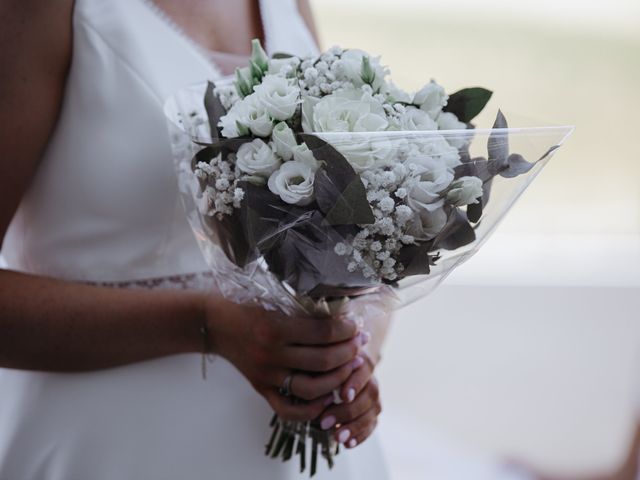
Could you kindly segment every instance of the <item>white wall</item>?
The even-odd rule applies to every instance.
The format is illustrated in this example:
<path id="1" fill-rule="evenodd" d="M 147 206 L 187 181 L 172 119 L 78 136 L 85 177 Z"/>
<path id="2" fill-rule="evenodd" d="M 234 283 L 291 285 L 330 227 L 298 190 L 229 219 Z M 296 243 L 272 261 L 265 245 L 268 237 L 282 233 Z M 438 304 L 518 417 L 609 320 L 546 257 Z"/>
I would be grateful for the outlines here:
<path id="1" fill-rule="evenodd" d="M 468 465 L 469 469 L 454 478 L 478 478 L 487 467 L 477 456 L 520 458 L 553 470 L 589 471 L 615 464 L 622 455 L 635 421 L 640 389 L 640 237 L 618 239 L 618 258 L 609 263 L 592 261 L 599 254 L 593 239 L 581 243 L 578 238 L 547 240 L 536 247 L 531 242 L 517 255 L 518 237 L 497 234 L 478 255 L 461 268 L 432 296 L 399 312 L 392 330 L 380 376 L 386 407 L 381 430 L 396 478 L 430 478 L 434 468 L 456 469 Z M 581 278 L 576 265 L 582 260 L 586 266 Z M 536 264 L 533 260 L 545 252 L 550 257 Z M 631 256 L 625 258 L 620 248 L 626 245 Z M 615 244 L 606 249 L 603 243 L 601 252 L 616 250 Z"/>
<path id="2" fill-rule="evenodd" d="M 576 123 L 576 131 L 521 199 L 496 234 L 468 264 L 463 266 L 432 296 L 398 313 L 380 373 L 386 407 L 381 428 L 396 478 L 494 479 L 491 468 L 473 454 L 498 457 L 512 455 L 534 461 L 538 466 L 571 470 L 590 470 L 617 462 L 635 421 L 635 398 L 640 391 L 640 152 L 636 146 L 640 102 L 640 3 L 636 0 L 394 0 L 314 0 L 313 4 L 323 44 L 363 48 L 380 55 L 399 85 L 413 89 L 433 77 L 452 91 L 465 86 L 483 85 L 496 93 L 478 124 L 488 126 L 498 108 L 550 123 Z M 435 473 L 442 457 L 446 466 L 460 470 Z M 466 447 L 465 462 L 455 452 Z M 451 454 L 442 438 L 454 446 Z"/>

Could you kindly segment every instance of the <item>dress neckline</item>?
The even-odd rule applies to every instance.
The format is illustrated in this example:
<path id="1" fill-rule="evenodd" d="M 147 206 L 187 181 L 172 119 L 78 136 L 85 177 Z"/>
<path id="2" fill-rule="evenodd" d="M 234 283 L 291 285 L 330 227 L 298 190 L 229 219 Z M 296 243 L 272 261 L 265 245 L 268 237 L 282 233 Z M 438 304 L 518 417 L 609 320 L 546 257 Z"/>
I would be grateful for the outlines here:
<path id="1" fill-rule="evenodd" d="M 227 56 L 236 55 L 226 52 L 212 50 L 196 40 L 165 11 L 152 0 L 139 0 L 146 8 L 153 15 L 170 30 L 185 41 L 197 55 L 213 68 L 217 75 L 221 77 L 224 75 L 220 66 L 215 60 L 215 56 L 219 56 L 223 57 Z M 265 46 L 268 47 L 267 28 L 265 24 L 264 0 L 258 0 L 257 3 L 261 29 L 264 37 Z"/>

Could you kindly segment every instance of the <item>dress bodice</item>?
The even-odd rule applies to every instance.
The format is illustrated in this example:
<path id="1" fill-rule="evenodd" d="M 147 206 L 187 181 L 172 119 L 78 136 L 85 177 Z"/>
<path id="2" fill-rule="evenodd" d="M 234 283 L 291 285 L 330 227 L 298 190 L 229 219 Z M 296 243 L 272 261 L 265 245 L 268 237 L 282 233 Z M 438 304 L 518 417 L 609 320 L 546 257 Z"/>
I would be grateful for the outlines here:
<path id="1" fill-rule="evenodd" d="M 32 184 L 24 197 L 8 230 L 2 251 L 9 268 L 54 277 L 88 281 L 123 281 L 198 272 L 206 269 L 180 203 L 162 107 L 165 98 L 182 87 L 208 79 L 216 80 L 221 74 L 204 49 L 189 39 L 149 0 L 76 0 L 73 22 L 74 46 L 63 104 L 58 123 Z M 295 0 L 261 0 L 260 5 L 267 52 L 284 51 L 302 55 L 315 52 L 316 46 L 298 11 Z"/>
<path id="2" fill-rule="evenodd" d="M 204 51 L 168 20 L 149 0 L 76 0 L 74 15 L 74 48 L 65 96 L 58 123 L 36 175 L 7 233 L 2 251 L 10 268 L 27 272 L 103 284 L 124 283 L 159 289 L 169 277 L 187 282 L 206 268 L 180 202 L 163 110 L 164 99 L 182 87 L 221 76 Z M 186 353 L 101 371 L 70 374 L 0 369 L 0 478 L 44 480 L 170 480 L 251 479 L 280 480 L 301 478 L 295 462 L 282 463 L 263 456 L 272 410 L 228 361 L 218 357 L 208 368 L 206 381 L 200 377 L 200 355 Z M 286 51 L 302 55 L 316 49 L 293 0 L 262 0 L 261 7 L 267 52 Z M 377 441 L 373 438 L 341 458 L 332 472 L 320 471 L 317 478 L 337 480 L 386 478 Z"/>

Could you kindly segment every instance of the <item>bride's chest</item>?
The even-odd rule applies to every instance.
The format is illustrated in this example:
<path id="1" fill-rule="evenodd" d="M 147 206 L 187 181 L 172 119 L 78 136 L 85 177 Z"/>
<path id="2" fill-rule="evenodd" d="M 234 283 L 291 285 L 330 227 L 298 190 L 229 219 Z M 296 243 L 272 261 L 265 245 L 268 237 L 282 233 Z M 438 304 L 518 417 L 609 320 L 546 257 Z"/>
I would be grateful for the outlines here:
<path id="1" fill-rule="evenodd" d="M 231 3 L 227 0 L 145 0 L 165 15 L 187 35 L 200 45 L 209 51 L 226 53 L 246 56 L 250 55 L 250 39 L 258 38 L 264 41 L 264 30 L 262 24 L 262 0 L 235 0 Z"/>

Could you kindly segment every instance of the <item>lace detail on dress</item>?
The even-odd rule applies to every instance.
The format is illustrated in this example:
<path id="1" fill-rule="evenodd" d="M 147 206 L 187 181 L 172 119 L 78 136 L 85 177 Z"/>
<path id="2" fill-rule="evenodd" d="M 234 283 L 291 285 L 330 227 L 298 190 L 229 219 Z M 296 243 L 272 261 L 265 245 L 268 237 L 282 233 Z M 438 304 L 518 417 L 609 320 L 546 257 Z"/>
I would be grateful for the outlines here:
<path id="1" fill-rule="evenodd" d="M 211 271 L 165 277 L 126 281 L 122 282 L 83 282 L 91 285 L 104 287 L 130 289 L 165 290 L 212 290 L 216 288 L 216 284 L 215 277 Z"/>

